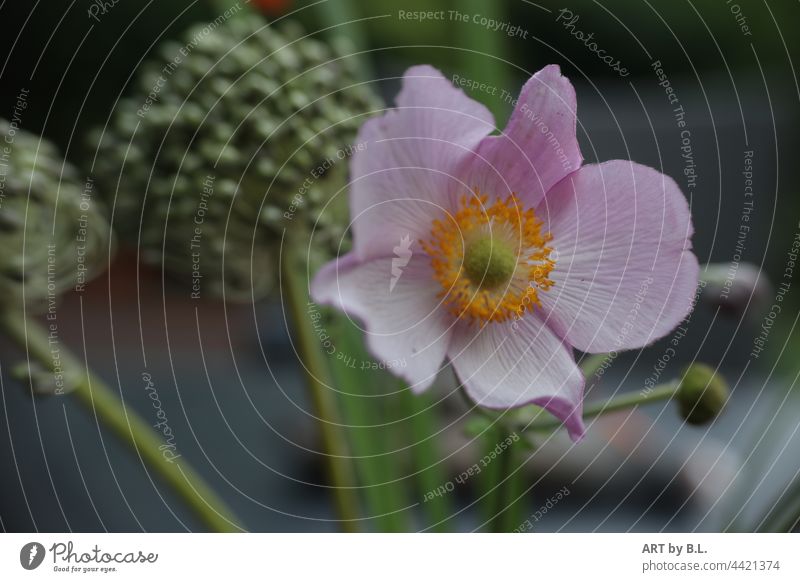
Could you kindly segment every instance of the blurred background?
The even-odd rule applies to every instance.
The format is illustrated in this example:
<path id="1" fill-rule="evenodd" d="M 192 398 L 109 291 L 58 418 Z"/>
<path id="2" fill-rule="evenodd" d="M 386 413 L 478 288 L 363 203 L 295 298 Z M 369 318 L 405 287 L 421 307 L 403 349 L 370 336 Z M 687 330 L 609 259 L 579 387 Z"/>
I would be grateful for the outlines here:
<path id="1" fill-rule="evenodd" d="M 656 370 L 666 380 L 694 360 L 711 363 L 727 378 L 734 394 L 723 415 L 709 427 L 687 427 L 669 402 L 602 417 L 577 447 L 560 434 L 533 453 L 523 468 L 531 491 L 521 502 L 532 515 L 565 486 L 569 493 L 536 522 L 536 531 L 705 531 L 757 529 L 777 499 L 795 484 L 800 466 L 797 321 L 800 283 L 786 274 L 788 254 L 800 229 L 798 208 L 800 87 L 795 66 L 800 40 L 791 27 L 800 15 L 798 3 L 747 0 L 652 3 L 642 0 L 495 1 L 389 0 L 374 2 L 253 1 L 267 20 L 294 20 L 322 43 L 352 42 L 352 59 L 364 80 L 391 106 L 405 68 L 422 62 L 486 86 L 464 90 L 488 105 L 502 127 L 522 83 L 545 64 L 557 63 L 578 91 L 578 135 L 586 162 L 623 158 L 652 166 L 675 178 L 690 201 L 695 225 L 694 247 L 701 263 L 752 262 L 753 284 L 739 269 L 736 282 L 749 290 L 733 305 L 708 291 L 684 326 L 677 350 L 664 358 L 671 337 L 641 351 L 622 354 L 588 382 L 588 401 L 642 388 Z M 337 531 L 337 526 L 314 420 L 281 298 L 275 293 L 253 305 L 187 300 L 185 290 L 155 267 L 137 264 L 137 248 L 122 241 L 113 263 L 80 297 L 67 294 L 59 311 L 62 339 L 146 418 L 151 412 L 141 373 L 150 372 L 180 451 L 223 497 L 250 531 Z M 213 21 L 225 8 L 225 1 L 107 2 L 53 0 L 2 4 L 0 116 L 11 120 L 23 89 L 27 94 L 22 127 L 52 140 L 75 166 L 89 168 L 94 152 L 88 144 L 93 131 L 108 126 L 120 99 L 137 92 L 136 71 L 167 41 L 180 38 L 193 24 Z M 34 398 L 9 370 L 25 353 L 0 336 L 2 372 L 0 434 L 0 529 L 7 531 L 182 531 L 204 528 L 143 463 L 78 404 L 62 398 Z M 365 495 L 379 496 L 403 529 L 423 529 L 424 493 L 438 483 L 412 470 L 411 410 L 434 404 L 440 423 L 428 429 L 425 447 L 439 474 L 450 480 L 472 465 L 478 451 L 460 400 L 449 395 L 455 380 L 445 372 L 433 392 L 415 403 L 397 395 L 398 383 L 384 371 L 367 371 L 359 405 L 379 408 L 392 429 L 361 428 L 383 465 Z M 447 495 L 445 530 L 471 531 L 484 522 L 473 502 L 482 484 L 476 479 Z M 778 315 L 770 320 L 765 351 L 753 358 L 753 346 L 772 310 L 780 283 L 790 284 Z M 745 198 L 745 158 L 752 159 L 753 198 Z M 366 515 L 362 529 L 385 530 L 386 520 Z M 587 36 L 614 61 L 601 61 Z M 683 107 L 685 128 L 677 125 L 675 107 Z M 405 14 L 440 13 L 423 21 Z M 741 237 L 744 213 L 750 230 Z M 103 193 L 111 207 L 114 193 Z"/>

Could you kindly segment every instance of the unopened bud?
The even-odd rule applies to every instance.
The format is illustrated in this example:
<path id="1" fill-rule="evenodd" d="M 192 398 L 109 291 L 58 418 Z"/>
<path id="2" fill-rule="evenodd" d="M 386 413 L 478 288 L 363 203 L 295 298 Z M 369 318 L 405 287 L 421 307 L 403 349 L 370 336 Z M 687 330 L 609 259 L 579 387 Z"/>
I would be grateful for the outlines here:
<path id="1" fill-rule="evenodd" d="M 770 300 L 773 295 L 772 286 L 765 272 L 751 263 L 743 262 L 739 263 L 716 263 L 706 265 L 701 274 L 703 285 L 701 301 L 708 306 L 715 309 L 719 308 L 721 313 L 736 317 L 740 317 L 745 312 L 754 319 L 761 317 Z"/>
<path id="2" fill-rule="evenodd" d="M 703 364 L 692 364 L 685 371 L 676 396 L 679 406 L 681 416 L 690 424 L 704 424 L 714 419 L 722 410 L 729 396 L 729 390 L 726 382 L 722 376 L 714 371 L 710 366 Z"/>

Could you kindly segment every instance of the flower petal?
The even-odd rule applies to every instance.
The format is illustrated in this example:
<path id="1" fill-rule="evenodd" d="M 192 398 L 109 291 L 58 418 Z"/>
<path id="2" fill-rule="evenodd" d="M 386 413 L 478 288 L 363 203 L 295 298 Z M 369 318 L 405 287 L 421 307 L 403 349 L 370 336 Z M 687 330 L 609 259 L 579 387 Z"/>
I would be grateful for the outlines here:
<path id="1" fill-rule="evenodd" d="M 466 96 L 462 90 L 456 88 L 437 70 L 429 66 L 417 66 L 409 69 L 403 79 L 403 87 L 397 98 L 397 108 L 365 123 L 359 133 L 356 151 L 352 160 L 351 213 L 354 235 L 354 251 L 360 259 L 391 255 L 391 248 L 409 232 L 414 240 L 428 236 L 432 218 L 452 208 L 450 195 L 465 189 L 454 173 L 461 163 L 494 128 L 493 117 L 486 107 Z"/>
<path id="2" fill-rule="evenodd" d="M 507 126 L 501 135 L 485 137 L 469 162 L 467 173 L 469 185 L 479 187 L 484 193 L 502 198 L 513 191 L 528 206 L 535 206 L 549 189 L 566 176 L 580 167 L 582 160 L 576 134 L 576 113 L 577 105 L 575 91 L 568 79 L 561 75 L 558 65 L 549 65 L 538 72 L 524 85 Z"/>
<path id="3" fill-rule="evenodd" d="M 555 285 L 540 296 L 548 324 L 571 345 L 585 352 L 603 352 L 642 347 L 664 336 L 677 326 L 690 310 L 697 285 L 699 269 L 696 257 L 689 251 L 692 226 L 689 207 L 678 186 L 672 179 L 651 168 L 627 161 L 612 161 L 597 165 L 587 165 L 551 189 L 537 213 L 545 219 L 553 238 L 556 265 L 550 276 Z"/>
<path id="4" fill-rule="evenodd" d="M 408 381 L 414 391 L 421 391 L 430 386 L 444 359 L 451 336 L 451 320 L 439 306 L 437 295 L 442 287 L 433 279 L 429 261 L 422 252 L 412 255 L 406 265 L 402 257 L 375 259 L 362 263 L 351 253 L 324 266 L 312 281 L 311 296 L 318 303 L 335 307 L 362 321 L 366 329 L 366 343 L 371 353 L 381 361 L 397 363 L 392 372 Z"/>
<path id="5" fill-rule="evenodd" d="M 574 361 L 570 349 L 535 315 L 529 314 L 514 322 L 488 324 L 481 328 L 461 324 L 454 334 L 448 354 L 456 372 L 468 394 L 479 405 L 491 408 L 509 408 L 533 403 L 546 409 L 564 422 L 573 440 L 578 440 L 585 431 L 582 416 L 582 405 L 584 378 Z"/>

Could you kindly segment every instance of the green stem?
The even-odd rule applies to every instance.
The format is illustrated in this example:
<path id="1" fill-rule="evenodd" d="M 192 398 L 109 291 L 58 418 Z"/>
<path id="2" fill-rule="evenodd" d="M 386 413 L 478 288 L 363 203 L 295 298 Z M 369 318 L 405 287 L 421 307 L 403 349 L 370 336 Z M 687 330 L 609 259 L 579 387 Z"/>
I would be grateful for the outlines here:
<path id="1" fill-rule="evenodd" d="M 330 41 L 335 42 L 338 37 L 345 37 L 355 48 L 355 52 L 361 54 L 355 54 L 349 58 L 354 59 L 357 65 L 354 69 L 362 80 L 367 81 L 373 80 L 372 64 L 362 52 L 368 50 L 369 46 L 366 30 L 359 18 L 361 16 L 355 4 L 350 0 L 327 0 L 314 6 L 322 22 L 326 25 L 324 34 Z"/>
<path id="2" fill-rule="evenodd" d="M 320 344 L 306 313 L 306 305 L 309 296 L 307 284 L 304 275 L 307 271 L 305 261 L 298 256 L 304 247 L 289 241 L 287 245 L 287 251 L 281 262 L 283 294 L 294 321 L 294 331 L 296 335 L 311 397 L 318 419 L 318 424 L 324 446 L 329 475 L 334 489 L 335 502 L 342 527 L 347 532 L 357 532 L 360 510 L 353 477 L 354 473 L 348 444 L 342 423 L 329 367 L 322 353 Z"/>
<path id="3" fill-rule="evenodd" d="M 397 510 L 403 507 L 405 493 L 402 480 L 398 479 L 398 454 L 390 456 L 389 451 L 398 444 L 391 440 L 399 428 L 396 424 L 387 426 L 386 414 L 381 412 L 388 400 L 391 407 L 397 406 L 396 396 L 378 396 L 376 383 L 386 384 L 389 380 L 383 375 L 373 373 L 372 380 L 362 369 L 362 363 L 371 361 L 363 346 L 362 334 L 346 317 L 337 314 L 330 325 L 331 333 L 335 338 L 338 351 L 333 373 L 338 387 L 347 389 L 349 393 L 341 393 L 338 398 L 346 424 L 354 458 L 354 464 L 362 490 L 367 514 L 379 532 L 403 532 L 408 530 L 404 513 Z"/>
<path id="4" fill-rule="evenodd" d="M 504 61 L 510 45 L 503 36 L 482 27 L 477 27 L 473 22 L 452 24 L 455 34 L 454 45 L 459 48 L 459 66 L 464 75 L 497 90 L 490 94 L 472 95 L 487 106 L 495 117 L 495 121 L 501 128 L 508 114 L 509 103 L 499 97 L 502 91 L 514 92 L 509 79 L 509 64 Z M 505 22 L 507 9 L 505 2 L 480 0 L 460 0 L 459 9 L 465 13 L 480 15 L 498 22 Z"/>
<path id="5" fill-rule="evenodd" d="M 480 503 L 483 519 L 489 531 L 494 531 L 499 508 L 502 504 L 499 500 L 501 489 L 501 482 L 502 478 L 501 463 L 498 459 L 485 465 L 482 469 L 479 482 L 481 495 Z M 482 436 L 482 457 L 486 458 L 493 451 L 500 436 L 504 432 L 493 425 L 485 430 Z"/>
<path id="6" fill-rule="evenodd" d="M 510 445 L 507 453 L 511 459 L 511 471 L 508 476 L 507 495 L 508 502 L 505 510 L 503 514 L 502 527 L 502 532 L 510 532 L 519 527 L 524 520 L 522 513 L 526 506 L 527 497 L 522 497 L 525 479 L 524 461 L 522 453 L 530 448 L 521 439 Z"/>
<path id="7" fill-rule="evenodd" d="M 422 493 L 434 490 L 448 480 L 438 446 L 438 437 L 433 436 L 438 428 L 435 406 L 431 406 L 431 398 L 425 394 L 413 394 L 407 386 L 399 396 L 405 415 L 409 420 L 409 432 L 413 440 L 411 451 L 414 470 L 419 472 L 417 478 L 418 487 Z M 452 514 L 451 499 L 447 494 L 426 500 L 422 504 L 422 510 L 426 516 L 430 531 L 447 532 L 447 521 Z"/>
<path id="8" fill-rule="evenodd" d="M 518 499 L 521 489 L 522 472 L 516 465 L 516 447 L 522 440 L 517 438 L 518 443 L 513 443 L 500 453 L 499 457 L 489 463 L 483 468 L 479 482 L 481 486 L 481 507 L 488 531 L 495 532 L 511 531 L 520 524 L 513 523 L 518 509 L 521 505 Z M 487 456 L 491 456 L 497 444 L 518 431 L 516 424 L 508 418 L 508 411 L 502 412 L 490 411 L 474 404 L 462 387 L 459 392 L 467 407 L 481 415 L 489 425 L 482 433 L 482 442 Z M 537 408 L 537 413 L 542 410 Z"/>
<path id="9" fill-rule="evenodd" d="M 493 497 L 492 517 L 489 527 L 490 531 L 497 533 L 510 532 L 516 525 L 511 523 L 513 519 L 516 494 L 520 473 L 516 464 L 516 447 L 512 444 L 499 455 L 497 475 L 496 491 Z M 505 439 L 505 432 L 495 431 L 496 435 Z"/>
<path id="10" fill-rule="evenodd" d="M 674 381 L 656 386 L 651 391 L 627 394 L 587 406 L 584 410 L 583 417 L 585 419 L 604 414 L 627 409 L 644 404 L 673 399 L 679 387 L 679 381 Z M 545 418 L 543 421 L 536 420 L 519 427 L 523 431 L 536 430 L 552 430 L 562 426 L 562 422 L 557 419 Z"/>
<path id="11" fill-rule="evenodd" d="M 126 407 L 123 400 L 100 379 L 89 371 L 63 347 L 59 347 L 59 363 L 70 387 L 74 393 L 94 414 L 96 419 L 113 430 L 121 440 L 130 445 L 136 452 L 141 460 L 160 475 L 211 530 L 217 532 L 241 531 L 237 520 L 223 502 L 186 461 L 175 459 L 167 462 L 162 453 L 166 444 L 148 424 L 131 409 Z M 3 313 L 0 319 L 5 330 L 27 353 L 29 359 L 33 358 L 49 370 L 54 371 L 54 360 L 46 331 L 36 322 L 25 318 L 24 314 L 15 309 Z"/>
<path id="12" fill-rule="evenodd" d="M 584 357 L 581 362 L 580 367 L 583 373 L 584 377 L 588 379 L 592 375 L 597 371 L 610 356 L 609 354 L 604 354 L 595 354 Z"/>

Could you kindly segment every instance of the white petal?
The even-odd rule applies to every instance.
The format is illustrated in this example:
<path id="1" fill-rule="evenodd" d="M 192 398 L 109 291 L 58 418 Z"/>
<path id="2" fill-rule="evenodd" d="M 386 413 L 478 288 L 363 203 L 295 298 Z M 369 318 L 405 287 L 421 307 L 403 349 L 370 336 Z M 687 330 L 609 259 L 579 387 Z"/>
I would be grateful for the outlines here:
<path id="1" fill-rule="evenodd" d="M 692 228 L 688 204 L 673 180 L 653 169 L 627 161 L 613 161 L 598 165 L 587 165 L 564 180 L 549 192 L 537 211 L 545 220 L 553 236 L 556 265 L 549 277 L 555 282 L 552 288 L 540 294 L 545 321 L 571 345 L 585 352 L 603 352 L 642 347 L 669 333 L 688 314 L 697 286 L 699 268 L 696 257 L 689 251 Z"/>
<path id="2" fill-rule="evenodd" d="M 414 240 L 428 237 L 432 220 L 452 209 L 459 193 L 468 192 L 469 188 L 456 174 L 463 161 L 494 128 L 493 117 L 486 107 L 468 97 L 431 66 L 417 66 L 407 70 L 403 80 L 403 87 L 397 98 L 397 108 L 389 110 L 381 117 L 369 120 L 361 128 L 351 166 L 352 180 L 350 197 L 354 239 L 354 251 L 361 260 L 392 254 L 392 249 L 404 235 L 410 234 Z"/>
<path id="3" fill-rule="evenodd" d="M 584 379 L 572 356 L 570 349 L 534 314 L 527 314 L 518 321 L 488 324 L 481 328 L 474 325 L 460 324 L 452 340 L 448 355 L 462 384 L 472 399 L 481 406 L 502 409 L 533 403 L 546 409 L 564 422 L 574 440 L 582 436 L 585 429 L 582 418 L 582 404 Z"/>
<path id="4" fill-rule="evenodd" d="M 311 289 L 312 296 L 317 303 L 336 307 L 364 323 L 367 347 L 376 358 L 387 363 L 401 361 L 390 370 L 407 380 L 413 390 L 420 391 L 431 385 L 443 361 L 450 341 L 452 318 L 441 308 L 437 295 L 441 290 L 439 283 L 434 280 L 428 257 L 421 252 L 414 253 L 406 265 L 403 256 L 375 259 L 362 263 L 350 254 L 323 267 L 315 277 Z M 411 252 L 416 248 L 412 242 Z"/>

